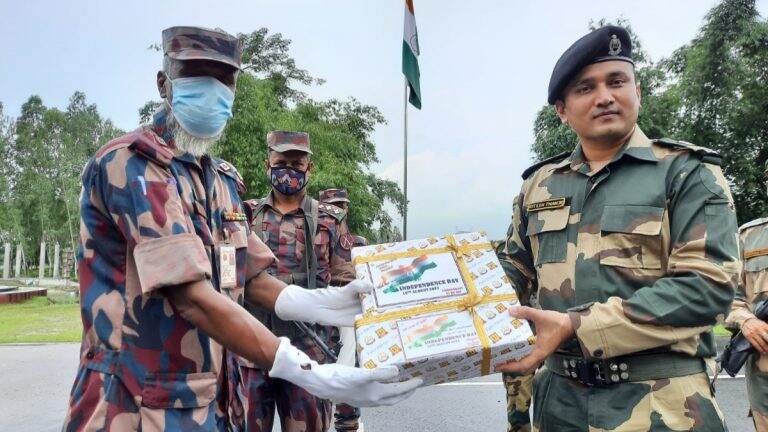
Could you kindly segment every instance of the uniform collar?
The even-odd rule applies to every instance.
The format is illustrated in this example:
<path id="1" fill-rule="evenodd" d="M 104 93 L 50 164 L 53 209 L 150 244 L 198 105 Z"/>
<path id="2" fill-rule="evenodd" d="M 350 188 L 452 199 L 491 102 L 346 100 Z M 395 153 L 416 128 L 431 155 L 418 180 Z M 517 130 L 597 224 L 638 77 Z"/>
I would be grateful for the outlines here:
<path id="1" fill-rule="evenodd" d="M 627 141 L 612 159 L 611 164 L 627 156 L 639 160 L 656 163 L 658 159 L 653 152 L 651 147 L 652 143 L 643 132 L 637 124 L 633 132 Z M 579 142 L 569 157 L 565 158 L 554 166 L 555 171 L 568 167 L 574 171 L 583 171 L 588 170 L 582 148 Z"/>
<path id="2" fill-rule="evenodd" d="M 300 211 L 304 213 L 309 213 L 311 205 L 311 198 L 306 192 L 304 197 L 298 209 L 294 210 L 294 212 Z M 268 206 L 274 210 L 277 210 L 274 203 L 274 192 L 270 191 L 269 195 L 268 195 L 263 204 L 263 205 Z"/>

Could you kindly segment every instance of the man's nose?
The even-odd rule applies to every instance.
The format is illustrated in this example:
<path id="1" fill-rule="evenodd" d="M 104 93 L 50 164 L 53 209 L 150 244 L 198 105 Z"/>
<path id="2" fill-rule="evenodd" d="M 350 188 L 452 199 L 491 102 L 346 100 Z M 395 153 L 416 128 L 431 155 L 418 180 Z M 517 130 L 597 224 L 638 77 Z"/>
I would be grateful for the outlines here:
<path id="1" fill-rule="evenodd" d="M 605 84 L 597 86 L 597 105 L 601 107 L 607 106 L 615 102 L 615 99 L 611 91 Z"/>

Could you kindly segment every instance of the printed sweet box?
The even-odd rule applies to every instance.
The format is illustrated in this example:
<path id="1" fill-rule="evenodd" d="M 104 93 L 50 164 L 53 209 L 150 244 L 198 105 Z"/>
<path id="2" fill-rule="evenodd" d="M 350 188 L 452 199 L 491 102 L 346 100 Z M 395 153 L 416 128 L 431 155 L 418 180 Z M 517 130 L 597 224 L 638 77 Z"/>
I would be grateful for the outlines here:
<path id="1" fill-rule="evenodd" d="M 355 248 L 352 252 L 357 277 L 372 282 L 375 290 L 362 296 L 363 314 L 357 317 L 355 326 L 359 365 L 370 369 L 386 365 L 396 365 L 401 371 L 398 381 L 420 376 L 427 385 L 459 380 L 492 373 L 494 365 L 526 356 L 536 341 L 527 322 L 513 318 L 507 313 L 510 307 L 519 303 L 516 294 L 484 233 L 473 232 Z"/>

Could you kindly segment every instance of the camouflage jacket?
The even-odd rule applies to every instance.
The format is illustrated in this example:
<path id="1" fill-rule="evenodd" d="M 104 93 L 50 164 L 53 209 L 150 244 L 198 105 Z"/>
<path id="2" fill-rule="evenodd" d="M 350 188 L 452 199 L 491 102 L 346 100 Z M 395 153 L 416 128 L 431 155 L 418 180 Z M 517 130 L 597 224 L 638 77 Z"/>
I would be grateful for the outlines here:
<path id="1" fill-rule="evenodd" d="M 108 431 L 111 421 L 121 417 L 121 428 L 136 422 L 118 414 L 123 412 L 142 413 L 137 428 L 145 430 L 162 430 L 175 428 L 165 422 L 186 421 L 175 417 L 172 411 L 194 416 L 194 422 L 204 424 L 208 430 L 221 421 L 231 396 L 223 394 L 223 349 L 179 314 L 160 289 L 201 281 L 238 303 L 242 303 L 245 283 L 272 264 L 274 256 L 250 230 L 239 194 L 244 185 L 237 171 L 228 163 L 206 156 L 196 159 L 187 154 L 178 155 L 172 144 L 163 139 L 163 116 L 158 116 L 154 127 L 147 127 L 113 140 L 101 148 L 85 167 L 82 177 L 80 247 L 78 253 L 78 266 L 83 334 L 80 365 L 70 402 L 65 430 L 79 430 L 97 426 Z M 228 266 L 221 285 L 220 251 L 222 247 L 234 248 L 234 271 Z M 214 399 L 225 404 L 215 413 Z"/>
<path id="2" fill-rule="evenodd" d="M 743 262 L 743 269 L 730 313 L 726 321 L 728 325 L 740 327 L 743 322 L 749 318 L 754 318 L 752 311 L 757 302 L 768 299 L 768 218 L 762 218 L 743 225 L 739 230 L 740 249 Z"/>
<path id="3" fill-rule="evenodd" d="M 542 309 L 571 313 L 576 337 L 564 343 L 560 349 L 582 354 L 588 358 L 607 358 L 645 351 L 674 351 L 707 358 L 716 355 L 710 327 L 727 314 L 740 268 L 736 233 L 737 228 L 732 197 L 719 165 L 720 157 L 710 150 L 671 140 L 650 140 L 637 127 L 629 140 L 606 167 L 592 174 L 579 146 L 570 154 L 565 153 L 527 169 L 520 194 L 515 198 L 513 216 L 505 246 L 499 252 L 501 263 L 524 299 L 535 293 Z"/>
<path id="4" fill-rule="evenodd" d="M 261 237 L 278 259 L 269 268 L 267 272 L 286 281 L 289 276 L 304 273 L 304 255 L 306 250 L 305 227 L 305 214 L 310 212 L 311 197 L 306 195 L 299 208 L 284 215 L 275 208 L 272 193 L 266 199 L 246 201 L 253 216 L 263 213 L 261 227 L 252 226 L 253 231 L 261 230 Z M 347 227 L 343 210 L 331 204 L 319 203 L 317 226 L 313 242 L 314 252 L 317 259 L 317 287 L 323 287 L 329 284 L 342 285 L 354 280 L 354 273 L 348 256 L 354 240 Z M 296 284 L 303 285 L 303 281 L 295 280 Z"/>

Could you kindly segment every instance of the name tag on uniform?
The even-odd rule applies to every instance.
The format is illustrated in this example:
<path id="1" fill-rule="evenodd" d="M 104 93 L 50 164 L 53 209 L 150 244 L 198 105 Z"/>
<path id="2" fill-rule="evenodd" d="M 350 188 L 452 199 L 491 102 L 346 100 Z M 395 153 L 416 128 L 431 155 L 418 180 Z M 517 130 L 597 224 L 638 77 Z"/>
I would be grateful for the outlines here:
<path id="1" fill-rule="evenodd" d="M 744 258 L 747 259 L 755 257 L 760 256 L 768 255 L 768 248 L 762 248 L 758 249 L 748 250 L 744 252 Z"/>
<path id="2" fill-rule="evenodd" d="M 220 272 L 219 277 L 221 288 L 232 288 L 236 287 L 237 283 L 236 254 L 235 247 L 230 245 L 221 245 L 219 248 L 219 268 Z"/>
<path id="3" fill-rule="evenodd" d="M 556 209 L 564 207 L 566 203 L 566 198 L 565 197 L 561 198 L 557 198 L 533 203 L 527 205 L 527 212 L 533 212 L 545 210 Z"/>

